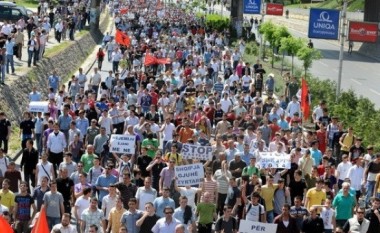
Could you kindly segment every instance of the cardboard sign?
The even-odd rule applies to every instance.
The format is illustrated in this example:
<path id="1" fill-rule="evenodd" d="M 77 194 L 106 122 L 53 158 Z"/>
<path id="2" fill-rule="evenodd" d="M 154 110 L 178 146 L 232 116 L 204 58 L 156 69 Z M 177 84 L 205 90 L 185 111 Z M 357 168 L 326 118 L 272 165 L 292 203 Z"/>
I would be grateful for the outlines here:
<path id="1" fill-rule="evenodd" d="M 255 222 L 247 220 L 240 220 L 239 232 L 242 233 L 260 232 L 271 233 L 276 233 L 277 228 L 277 224 L 271 224 L 267 223 Z"/>
<path id="2" fill-rule="evenodd" d="M 204 169 L 202 164 L 201 163 L 197 163 L 195 164 L 186 165 L 180 166 L 175 166 L 175 177 L 177 177 L 177 185 L 180 186 L 187 186 L 200 184 L 203 180 L 204 176 Z"/>
<path id="3" fill-rule="evenodd" d="M 46 101 L 31 101 L 29 104 L 29 112 L 40 112 L 44 113 L 49 112 L 48 105 L 49 103 Z"/>
<path id="4" fill-rule="evenodd" d="M 378 23 L 360 22 L 350 21 L 349 26 L 348 40 L 351 41 L 363 42 L 367 42 L 376 43 L 378 38 Z"/>
<path id="5" fill-rule="evenodd" d="M 259 160 L 257 162 L 259 167 L 262 168 L 266 169 L 267 168 L 277 168 L 290 169 L 291 167 L 291 163 L 290 156 L 289 154 L 273 152 L 260 152 L 259 156 Z"/>
<path id="6" fill-rule="evenodd" d="M 117 134 L 113 134 L 111 135 L 110 144 L 110 152 L 120 153 L 127 154 L 135 154 L 135 144 L 136 136 L 134 135 L 125 135 Z"/>
<path id="7" fill-rule="evenodd" d="M 199 146 L 191 144 L 183 144 L 181 154 L 184 160 L 185 159 L 189 159 L 206 160 L 212 160 L 212 147 L 210 146 Z"/>
<path id="8" fill-rule="evenodd" d="M 309 24 L 308 37 L 311 38 L 332 39 L 334 40 L 338 39 L 339 31 L 339 26 L 340 12 L 339 10 L 323 9 L 319 9 L 311 8 L 310 11 Z"/>

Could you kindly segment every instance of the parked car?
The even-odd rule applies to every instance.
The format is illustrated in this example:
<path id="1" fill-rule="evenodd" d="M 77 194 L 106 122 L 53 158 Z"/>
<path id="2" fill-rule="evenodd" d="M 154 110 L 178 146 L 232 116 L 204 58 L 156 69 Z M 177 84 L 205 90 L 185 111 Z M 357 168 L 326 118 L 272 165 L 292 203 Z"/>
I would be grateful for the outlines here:
<path id="1" fill-rule="evenodd" d="M 10 2 L 0 1 L 0 21 L 6 21 L 17 22 L 20 18 L 24 17 L 25 20 L 29 19 L 29 18 L 33 13 L 31 10 L 27 9 L 23 6 L 19 6 L 14 3 Z"/>

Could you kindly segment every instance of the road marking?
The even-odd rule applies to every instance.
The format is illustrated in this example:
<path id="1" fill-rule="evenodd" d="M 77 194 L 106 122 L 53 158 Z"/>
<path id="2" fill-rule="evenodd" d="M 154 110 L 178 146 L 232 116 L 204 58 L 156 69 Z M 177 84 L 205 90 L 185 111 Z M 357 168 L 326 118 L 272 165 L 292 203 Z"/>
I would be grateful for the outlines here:
<path id="1" fill-rule="evenodd" d="M 327 67 L 329 66 L 325 63 L 320 61 L 319 63 Z"/>
<path id="2" fill-rule="evenodd" d="M 351 81 L 359 85 L 362 85 L 362 83 L 356 80 L 351 78 Z"/>
<path id="3" fill-rule="evenodd" d="M 369 90 L 374 93 L 380 96 L 380 93 L 370 88 Z"/>

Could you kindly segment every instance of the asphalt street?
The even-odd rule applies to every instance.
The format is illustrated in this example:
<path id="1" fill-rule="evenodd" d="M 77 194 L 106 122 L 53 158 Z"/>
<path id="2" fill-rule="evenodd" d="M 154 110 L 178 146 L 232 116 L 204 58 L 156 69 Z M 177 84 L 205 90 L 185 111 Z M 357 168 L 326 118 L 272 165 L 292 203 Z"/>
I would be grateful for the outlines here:
<path id="1" fill-rule="evenodd" d="M 354 90 L 357 95 L 365 97 L 369 99 L 374 103 L 376 108 L 380 109 L 380 80 L 379 78 L 380 62 L 374 58 L 356 52 L 359 47 L 359 43 L 355 43 L 354 50 L 350 56 L 347 51 L 348 42 L 345 42 L 345 48 L 342 75 L 341 89 L 346 91 L 351 89 Z M 339 63 L 339 55 L 340 47 L 338 41 L 319 39 L 312 39 L 315 48 L 320 50 L 322 55 L 322 59 L 313 62 L 313 64 L 309 71 L 313 76 L 323 80 L 329 79 L 334 81 L 338 81 Z M 293 19 L 287 19 L 282 16 L 265 16 L 264 21 L 271 20 L 277 24 L 285 25 L 289 30 L 293 36 L 308 39 L 308 21 L 306 20 L 291 18 Z M 353 19 L 358 19 L 362 13 L 352 13 L 349 17 Z M 295 65 L 302 68 L 302 62 L 295 58 Z M 245 14 L 244 16 L 249 19 L 252 16 L 260 19 L 261 15 L 249 15 Z M 223 15 L 229 16 L 230 12 L 223 8 Z M 220 13 L 220 6 L 215 6 L 215 10 Z M 305 15 L 309 11 L 303 10 L 301 15 Z M 291 61 L 290 56 L 287 60 Z"/>

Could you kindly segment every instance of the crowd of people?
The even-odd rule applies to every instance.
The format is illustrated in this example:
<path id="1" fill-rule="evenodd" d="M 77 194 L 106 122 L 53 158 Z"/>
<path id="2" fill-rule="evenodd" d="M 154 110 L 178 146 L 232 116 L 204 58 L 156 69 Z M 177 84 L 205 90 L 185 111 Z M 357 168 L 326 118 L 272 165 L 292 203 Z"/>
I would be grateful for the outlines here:
<path id="1" fill-rule="evenodd" d="M 338 117 L 329 115 L 327 102 L 323 101 L 313 110 L 312 119 L 316 129 L 304 130 L 299 79 L 288 75 L 284 95 L 274 96 L 276 84 L 274 74 L 267 74 L 258 60 L 254 65 L 244 61 L 245 42 L 241 39 L 235 48 L 229 48 L 229 35 L 204 26 L 204 18 L 198 18 L 179 4 L 164 4 L 158 0 L 143 1 L 109 1 L 108 6 L 115 21 L 115 30 L 121 30 L 130 40 L 128 45 L 116 42 L 114 37 L 107 33 L 97 55 L 101 63 L 87 76 L 82 69 L 65 85 L 54 70 L 47 80 L 48 95 L 41 94 L 40 87 L 34 87 L 29 96 L 30 102 L 49 100 L 48 113 L 24 113 L 19 128 L 22 152 L 20 170 L 8 156 L 8 143 L 12 132 L 11 125 L 4 112 L 0 112 L 0 178 L 3 186 L 0 192 L 0 214 L 10 222 L 17 233 L 29 232 L 31 220 L 38 219 L 38 213 L 44 208 L 51 232 L 171 233 L 190 232 L 208 233 L 212 231 L 230 233 L 238 231 L 241 220 L 277 224 L 277 233 L 346 233 L 351 232 L 380 233 L 380 156 L 370 144 L 366 148 L 350 126 L 343 126 Z M 203 163 L 205 172 L 204 180 L 197 186 L 178 186 L 174 167 L 199 162 Z M 110 152 L 110 138 L 111 134 L 124 134 L 135 138 L 134 154 L 121 154 Z M 213 159 L 206 161 L 184 158 L 181 154 L 183 144 L 213 147 Z M 273 166 L 269 168 L 260 167 L 260 155 L 268 151 L 272 157 L 290 154 L 291 164 L 289 168 Z M 166 58 L 168 62 L 145 65 L 148 55 L 157 59 Z M 106 77 L 100 71 L 108 61 L 113 66 Z"/>
<path id="2" fill-rule="evenodd" d="M 0 22 L 0 83 L 4 85 L 6 77 L 5 76 L 10 74 L 15 75 L 15 61 L 16 57 L 20 61 L 27 56 L 27 63 L 28 67 L 37 66 L 37 62 L 42 59 L 48 42 L 52 40 L 49 36 L 50 32 L 54 30 L 54 38 L 59 43 L 64 40 L 74 40 L 74 35 L 76 31 L 82 30 L 90 19 L 89 15 L 90 7 L 90 1 L 84 0 L 80 1 L 69 1 L 67 4 L 61 1 L 56 5 L 50 1 L 41 0 L 38 5 L 37 11 L 26 18 L 22 17 L 16 21 L 12 20 Z M 25 53 L 24 47 L 27 48 Z"/>

